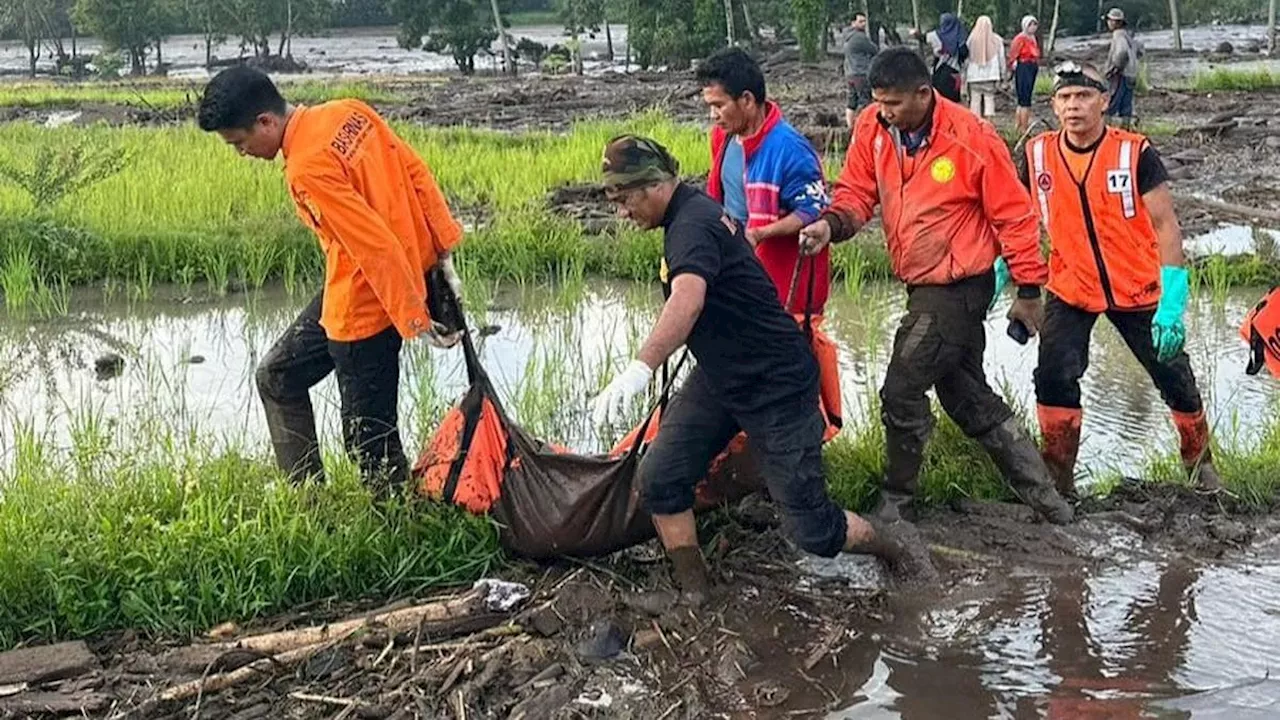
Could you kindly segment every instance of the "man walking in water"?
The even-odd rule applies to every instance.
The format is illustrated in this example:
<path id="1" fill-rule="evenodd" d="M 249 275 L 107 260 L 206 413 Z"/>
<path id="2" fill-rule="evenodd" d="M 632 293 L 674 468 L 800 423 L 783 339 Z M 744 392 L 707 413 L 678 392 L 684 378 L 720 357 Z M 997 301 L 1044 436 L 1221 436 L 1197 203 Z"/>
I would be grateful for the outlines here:
<path id="1" fill-rule="evenodd" d="M 286 183 L 299 217 L 316 235 L 325 258 L 325 286 L 264 357 L 255 373 L 279 467 L 296 481 L 324 477 L 309 389 L 335 371 L 340 395 L 344 446 L 356 458 L 366 484 L 381 492 L 398 489 L 408 479 L 408 466 L 399 436 L 397 410 L 400 348 L 403 340 L 423 335 L 440 348 L 455 344 L 459 336 L 431 319 L 424 275 L 437 264 L 457 297 L 462 289 L 450 255 L 463 237 L 428 167 L 366 103 L 344 99 L 311 107 L 289 105 L 265 73 L 242 66 L 223 71 L 206 85 L 197 121 L 203 131 L 216 132 L 242 155 L 270 161 L 283 153 Z"/>
<path id="2" fill-rule="evenodd" d="M 1035 195 L 1038 214 L 1049 235 L 1051 257 L 1045 320 L 1034 377 L 1045 460 L 1062 495 L 1075 495 L 1074 471 L 1082 425 L 1080 380 L 1087 369 L 1092 329 L 1099 315 L 1105 314 L 1152 379 L 1170 409 L 1181 441 L 1180 456 L 1187 472 L 1206 491 L 1221 487 L 1210 452 L 1210 430 L 1189 358 L 1183 349 L 1189 282 L 1179 226 L 1162 161 L 1145 136 L 1106 126 L 1107 85 L 1095 68 L 1066 61 L 1055 69 L 1053 107 L 1062 129 L 1040 135 L 1027 144 L 1022 181 Z"/>
<path id="3" fill-rule="evenodd" d="M 1018 287 L 1018 298 L 1009 314 L 1035 335 L 1042 322 L 1041 287 L 1049 273 L 1039 249 L 1039 234 L 1031 199 L 1019 183 L 1006 145 L 993 127 L 930 87 L 930 74 L 921 57 L 905 47 L 883 51 L 872 64 L 869 78 L 876 105 L 864 110 L 858 119 L 830 208 L 802 233 L 806 253 L 852 237 L 880 205 L 893 272 L 907 284 L 908 310 L 895 336 L 892 355 L 880 394 L 887 449 L 887 471 L 878 518 L 898 517 L 915 495 L 925 446 L 935 423 L 926 391 L 935 387 L 942 406 L 966 434 L 984 447 L 1023 501 L 1055 524 L 1071 522 L 1073 510 L 1056 492 L 1042 458 L 1006 403 L 989 387 L 984 373 L 985 319 L 995 282 L 992 264 L 998 255 L 1006 257 Z"/>

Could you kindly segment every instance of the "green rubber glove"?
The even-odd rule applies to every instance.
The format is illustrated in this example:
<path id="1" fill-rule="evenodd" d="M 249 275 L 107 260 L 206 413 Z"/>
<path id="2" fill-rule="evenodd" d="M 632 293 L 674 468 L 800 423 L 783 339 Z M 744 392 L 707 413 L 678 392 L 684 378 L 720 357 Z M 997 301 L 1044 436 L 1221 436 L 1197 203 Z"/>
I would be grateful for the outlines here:
<path id="1" fill-rule="evenodd" d="M 1157 360 L 1162 363 L 1172 360 L 1182 351 L 1185 339 L 1185 327 L 1183 319 L 1189 295 L 1189 274 L 1185 267 L 1163 266 L 1161 270 L 1161 282 L 1162 292 L 1152 325 L 1152 338 L 1157 354 Z"/>
<path id="2" fill-rule="evenodd" d="M 995 274 L 995 289 L 988 310 L 993 309 L 999 297 L 1007 286 L 1011 279 L 1011 275 L 1007 263 L 1003 257 L 999 257 L 996 261 L 993 267 Z"/>

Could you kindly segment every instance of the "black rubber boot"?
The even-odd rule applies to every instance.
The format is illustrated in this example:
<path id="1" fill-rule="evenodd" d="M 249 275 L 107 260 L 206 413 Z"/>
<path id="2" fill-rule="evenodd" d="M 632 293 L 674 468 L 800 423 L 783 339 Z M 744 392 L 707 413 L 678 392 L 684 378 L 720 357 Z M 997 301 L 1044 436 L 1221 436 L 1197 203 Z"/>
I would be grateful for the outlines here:
<path id="1" fill-rule="evenodd" d="M 923 461 L 923 453 L 931 428 L 927 425 L 915 430 L 892 429 L 886 423 L 886 472 L 880 499 L 873 512 L 874 516 L 887 522 L 893 522 L 900 519 L 914 520 L 913 504 L 918 484 L 918 478 Z"/>
<path id="2" fill-rule="evenodd" d="M 700 548 L 695 545 L 668 550 L 668 556 L 672 563 L 672 572 L 674 580 L 681 594 L 681 599 L 687 604 L 695 608 L 703 606 L 710 596 L 710 585 L 707 569 Z"/>
<path id="3" fill-rule="evenodd" d="M 1009 418 L 977 439 L 990 455 L 1020 500 L 1054 524 L 1066 524 L 1071 522 L 1074 514 L 1072 508 L 1057 492 L 1052 478 L 1039 451 L 1014 418 Z"/>
<path id="4" fill-rule="evenodd" d="M 324 470 L 316 434 L 314 414 L 309 399 L 292 402 L 282 402 L 263 396 L 263 401 L 269 432 L 279 467 L 297 484 L 312 478 L 324 480 Z"/>
<path id="5" fill-rule="evenodd" d="M 871 526 L 875 534 L 872 540 L 859 546 L 856 550 L 882 558 L 896 577 L 907 581 L 934 584 L 939 583 L 939 574 L 931 559 L 928 548 L 915 526 L 905 520 L 886 521 L 878 517 L 868 517 L 867 521 Z"/>

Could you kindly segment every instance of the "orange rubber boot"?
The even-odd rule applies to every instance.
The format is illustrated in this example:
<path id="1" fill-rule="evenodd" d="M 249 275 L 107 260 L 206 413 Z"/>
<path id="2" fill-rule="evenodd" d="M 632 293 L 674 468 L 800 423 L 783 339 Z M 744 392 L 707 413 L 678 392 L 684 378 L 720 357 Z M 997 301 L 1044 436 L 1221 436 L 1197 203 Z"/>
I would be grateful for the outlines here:
<path id="1" fill-rule="evenodd" d="M 1213 492 L 1222 489 L 1222 484 L 1213 464 L 1210 443 L 1210 432 L 1205 413 L 1202 409 L 1199 413 L 1185 413 L 1171 411 L 1180 439 L 1180 453 L 1183 465 L 1191 479 L 1196 482 L 1198 489 Z"/>
<path id="2" fill-rule="evenodd" d="M 1037 404 L 1037 414 L 1043 441 L 1042 456 L 1058 491 L 1065 498 L 1076 498 L 1074 471 L 1080 442 L 1082 422 L 1082 410 L 1078 408 L 1065 408 Z"/>

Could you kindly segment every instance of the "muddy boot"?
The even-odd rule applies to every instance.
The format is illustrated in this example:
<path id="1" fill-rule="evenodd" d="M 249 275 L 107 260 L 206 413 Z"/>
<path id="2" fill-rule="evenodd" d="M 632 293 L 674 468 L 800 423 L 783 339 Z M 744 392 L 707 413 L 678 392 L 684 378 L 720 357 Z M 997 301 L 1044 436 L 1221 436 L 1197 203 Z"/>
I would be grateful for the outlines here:
<path id="1" fill-rule="evenodd" d="M 925 445 L 932 426 L 926 425 L 919 429 L 904 430 L 893 428 L 885 423 L 887 463 L 885 477 L 880 498 L 872 514 L 885 522 L 894 522 L 901 519 L 914 520 L 913 506 Z"/>
<path id="2" fill-rule="evenodd" d="M 894 575 L 900 579 L 928 584 L 939 583 L 939 574 L 931 559 L 928 548 L 914 525 L 903 520 L 887 521 L 878 517 L 866 517 L 874 532 L 874 537 L 869 541 L 857 547 L 856 551 L 874 555 L 884 560 Z"/>
<path id="3" fill-rule="evenodd" d="M 1080 441 L 1082 422 L 1082 410 L 1078 408 L 1066 408 L 1041 405 L 1037 405 L 1037 413 L 1043 442 L 1042 457 L 1060 496 L 1069 500 L 1078 499 L 1075 483 L 1074 473 Z"/>
<path id="4" fill-rule="evenodd" d="M 673 578 L 681 594 L 682 601 L 695 608 L 703 606 L 710 596 L 710 585 L 706 566 L 700 548 L 696 546 L 687 546 L 668 550 L 667 554 L 671 561 Z"/>
<path id="5" fill-rule="evenodd" d="M 1057 524 L 1068 524 L 1073 518 L 1073 511 L 1070 505 L 1056 492 L 1053 481 L 1043 459 L 1033 443 L 1019 425 L 1016 419 L 1011 417 L 976 439 L 990 455 L 1018 497 L 1052 523 Z"/>
<path id="6" fill-rule="evenodd" d="M 1206 416 L 1203 410 L 1197 413 L 1188 413 L 1172 412 L 1173 419 L 1180 438 L 1180 455 L 1188 476 L 1196 485 L 1197 489 L 1208 492 L 1216 492 L 1222 489 L 1222 483 L 1213 465 L 1210 443 L 1210 433 Z"/>
<path id="7" fill-rule="evenodd" d="M 324 480 L 324 470 L 315 428 L 314 414 L 309 398 L 290 402 L 279 401 L 265 396 L 262 397 L 270 436 L 278 464 L 293 482 L 300 484 L 312 478 Z"/>

